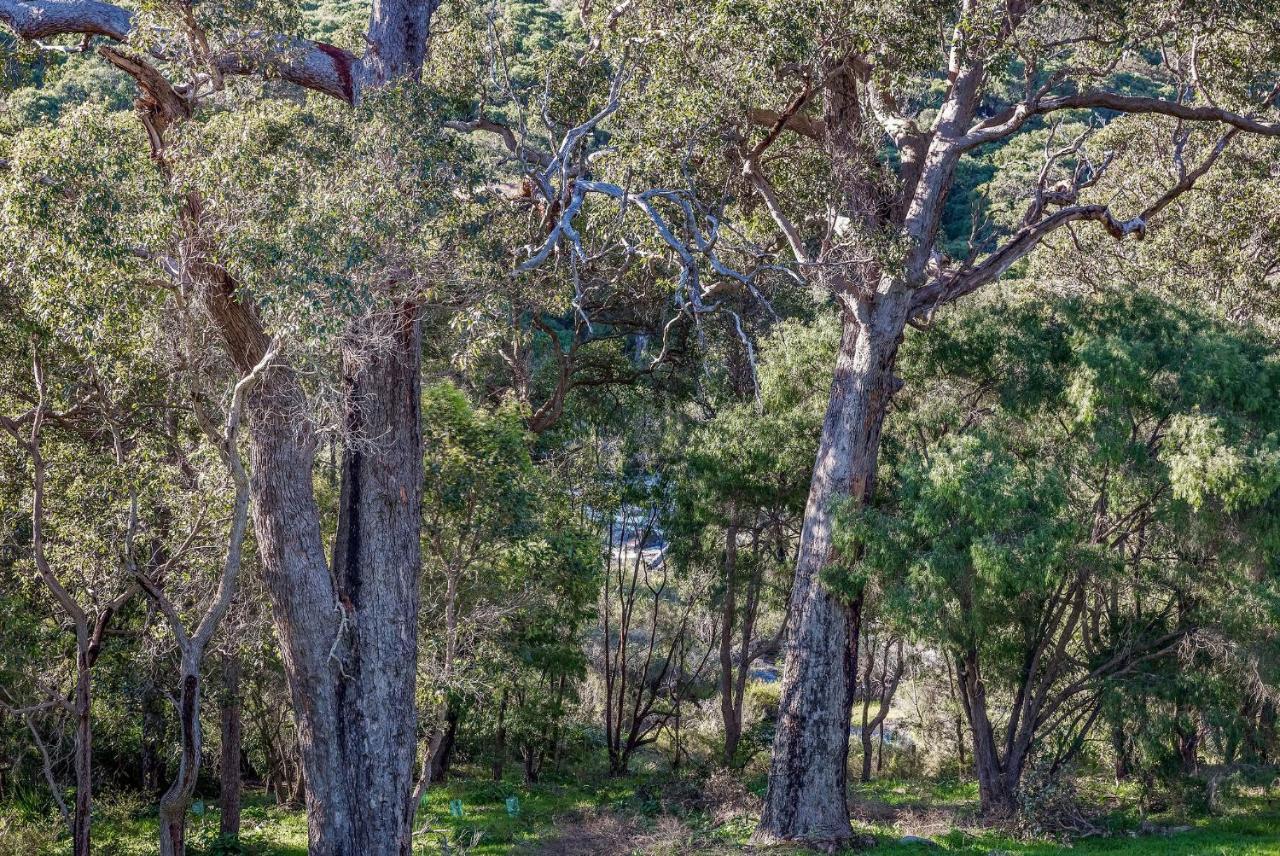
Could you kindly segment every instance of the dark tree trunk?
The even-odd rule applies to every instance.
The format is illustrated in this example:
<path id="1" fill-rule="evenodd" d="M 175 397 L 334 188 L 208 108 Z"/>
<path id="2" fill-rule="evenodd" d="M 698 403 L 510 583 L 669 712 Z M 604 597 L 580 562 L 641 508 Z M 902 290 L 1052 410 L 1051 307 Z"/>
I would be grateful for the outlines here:
<path id="1" fill-rule="evenodd" d="M 975 774 L 979 785 L 980 807 L 984 816 L 997 819 L 1011 817 L 1016 810 L 1015 796 L 1020 782 L 1025 755 L 1015 751 L 1002 759 L 1000 746 L 990 719 L 985 686 L 980 673 L 976 652 L 970 651 L 958 663 L 957 675 L 964 711 L 969 722 L 973 748 Z"/>
<path id="2" fill-rule="evenodd" d="M 1175 749 L 1179 762 L 1180 770 L 1184 775 L 1193 776 L 1199 771 L 1199 749 L 1201 732 L 1195 711 L 1186 712 L 1179 706 L 1178 715 L 1179 723 L 1174 727 L 1175 741 Z M 1183 720 L 1190 719 L 1189 725 Z"/>
<path id="3" fill-rule="evenodd" d="M 158 704 L 159 698 L 153 687 L 149 682 L 143 693 L 141 705 L 141 735 L 140 778 L 143 792 L 149 795 L 159 794 L 161 787 L 162 773 L 158 747 L 164 736 L 164 718 Z"/>
<path id="4" fill-rule="evenodd" d="M 450 702 L 446 707 L 445 718 L 445 729 L 428 762 L 428 784 L 435 784 L 447 781 L 456 740 L 460 715 L 457 705 Z"/>
<path id="5" fill-rule="evenodd" d="M 505 715 L 507 703 L 507 691 L 504 689 L 501 695 L 496 725 L 495 734 L 494 756 L 492 770 L 493 781 L 500 782 L 503 777 L 505 763 L 506 749 Z"/>
<path id="6" fill-rule="evenodd" d="M 76 720 L 74 748 L 74 769 L 76 784 L 76 791 L 72 825 L 73 856 L 89 856 L 92 800 L 92 740 L 91 717 L 91 666 L 87 644 L 82 639 L 77 648 L 77 661 L 74 711 Z"/>
<path id="7" fill-rule="evenodd" d="M 906 295 L 885 293 L 873 306 L 862 305 L 863 321 L 847 315 L 806 510 L 796 574 L 788 614 L 785 668 L 777 731 L 764 811 L 757 833 L 758 841 L 795 840 L 817 843 L 847 841 L 852 835 L 846 797 L 850 718 L 857 672 L 858 614 L 843 600 L 827 590 L 819 577 L 833 558 L 832 525 L 837 507 L 847 499 L 864 503 L 873 489 L 881 429 L 887 405 L 899 384 L 892 371 L 906 316 Z"/>
<path id="8" fill-rule="evenodd" d="M 724 584 L 721 629 L 719 644 L 721 711 L 724 731 L 723 764 L 732 767 L 742 731 L 742 708 L 736 697 L 733 662 L 733 646 L 737 607 L 736 593 L 737 583 L 737 547 L 738 525 L 735 511 L 731 510 L 729 523 L 725 532 Z M 743 663 L 739 667 L 745 670 L 749 664 Z"/>
<path id="9" fill-rule="evenodd" d="M 527 744 L 523 744 L 521 748 L 523 764 L 523 769 L 524 781 L 526 785 L 535 784 L 538 780 L 538 751 L 534 746 Z"/>
<path id="10" fill-rule="evenodd" d="M 181 744 L 178 775 L 162 797 L 159 807 L 160 856 L 182 856 L 185 852 L 185 821 L 198 778 L 201 753 L 201 733 L 199 713 L 200 691 L 198 664 L 184 663 L 182 686 L 179 702 L 179 725 Z"/>
<path id="11" fill-rule="evenodd" d="M 1132 739 L 1125 730 L 1123 719 L 1118 719 L 1112 726 L 1112 744 L 1115 757 L 1114 770 L 1115 779 L 1117 783 L 1125 781 L 1131 778 L 1133 772 L 1132 765 Z"/>
<path id="12" fill-rule="evenodd" d="M 867 664 L 862 683 L 862 703 L 860 737 L 862 751 L 860 780 L 864 783 L 871 782 L 872 766 L 872 751 L 873 736 L 875 729 L 870 720 L 869 711 L 872 698 L 872 685 L 877 649 L 876 641 L 868 635 L 868 644 L 864 646 Z"/>
<path id="13" fill-rule="evenodd" d="M 240 663 L 237 654 L 229 654 L 224 658 L 223 669 L 224 695 L 221 708 L 220 791 L 220 835 L 225 839 L 238 839 L 240 831 L 242 784 L 241 772 L 242 758 L 242 721 L 240 691 Z"/>

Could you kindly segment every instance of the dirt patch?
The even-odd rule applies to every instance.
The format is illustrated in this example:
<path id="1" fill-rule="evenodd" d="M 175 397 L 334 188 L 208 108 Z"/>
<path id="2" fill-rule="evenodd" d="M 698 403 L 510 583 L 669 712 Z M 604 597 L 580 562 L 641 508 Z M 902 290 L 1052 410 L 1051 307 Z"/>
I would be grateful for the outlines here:
<path id="1" fill-rule="evenodd" d="M 520 847 L 515 852 L 524 856 L 597 856 L 601 854 L 616 854 L 622 856 L 633 854 L 680 856 L 715 853 L 696 840 L 697 836 L 680 819 L 670 815 L 660 815 L 647 824 L 609 811 L 595 810 L 567 815 L 556 822 L 554 830 L 546 839 Z"/>

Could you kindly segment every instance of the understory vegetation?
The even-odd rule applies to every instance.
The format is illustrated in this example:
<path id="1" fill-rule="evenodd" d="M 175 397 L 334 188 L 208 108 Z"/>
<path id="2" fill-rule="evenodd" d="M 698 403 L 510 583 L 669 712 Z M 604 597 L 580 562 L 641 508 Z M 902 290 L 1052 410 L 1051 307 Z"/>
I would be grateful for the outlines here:
<path id="1" fill-rule="evenodd" d="M 1280 4 L 1272 0 L 1122 3 L 1087 0 L 622 0 L 308 0 L 0 0 L 0 854 L 408 856 L 414 854 L 1090 853 L 1280 856 Z"/>

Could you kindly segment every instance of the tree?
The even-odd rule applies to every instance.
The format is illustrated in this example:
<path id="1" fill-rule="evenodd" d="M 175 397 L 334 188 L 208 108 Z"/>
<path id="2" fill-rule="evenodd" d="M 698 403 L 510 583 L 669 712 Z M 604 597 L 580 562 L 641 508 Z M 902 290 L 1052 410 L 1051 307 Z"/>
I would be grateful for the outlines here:
<path id="1" fill-rule="evenodd" d="M 902 637 L 890 634 L 874 635 L 872 623 L 863 614 L 863 642 L 860 647 L 865 665 L 861 682 L 862 706 L 860 733 L 862 748 L 861 782 L 871 782 L 874 736 L 879 729 L 882 752 L 884 740 L 884 726 L 899 684 L 906 670 L 907 662 Z M 873 701 L 877 704 L 876 713 L 872 716 L 870 709 Z"/>
<path id="2" fill-rule="evenodd" d="M 225 556 L 215 589 L 193 625 L 184 620 L 179 605 L 131 554 L 125 554 L 130 570 L 148 596 L 155 601 L 169 626 L 178 647 L 180 688 L 178 706 L 181 747 L 177 777 L 160 799 L 159 845 L 162 856 L 182 856 L 185 852 L 185 831 L 186 819 L 198 779 L 203 747 L 200 718 L 201 688 L 201 670 L 207 649 L 229 609 L 236 594 L 248 521 L 249 481 L 240 457 L 238 434 L 245 398 L 275 357 L 275 350 L 269 347 L 259 363 L 234 386 L 223 429 L 219 431 L 197 401 L 196 408 L 208 439 L 216 448 L 231 477 L 233 493 L 230 528 L 226 541 Z M 168 561 L 178 560 L 190 543 L 189 539 Z"/>
<path id="3" fill-rule="evenodd" d="M 1164 693 L 1191 679 L 1169 654 L 1188 641 L 1253 635 L 1236 622 L 1262 608 L 1257 566 L 1271 561 L 1267 539 L 1241 535 L 1270 525 L 1276 481 L 1271 434 L 1274 416 L 1258 398 L 1277 383 L 1265 341 L 1191 313 L 1169 309 L 1147 295 L 1105 295 L 1037 304 L 1014 298 L 948 320 L 903 362 L 909 375 L 919 378 L 918 407 L 894 433 L 890 455 L 892 477 L 877 508 L 862 510 L 839 541 L 866 547 L 848 585 L 875 578 L 897 619 L 951 656 L 972 741 L 983 809 L 994 816 L 1013 813 L 1024 770 L 1034 760 L 1054 775 L 1081 750 L 1112 696 L 1132 680 L 1150 685 L 1158 668 L 1177 674 Z M 1183 752 L 1189 759 L 1199 732 L 1198 715 L 1179 710 Z M 1224 592 L 1243 609 L 1224 608 Z"/>
<path id="4" fill-rule="evenodd" d="M 26 718 L 33 737 L 40 743 L 46 778 L 65 817 L 66 811 L 54 785 L 47 752 L 29 716 L 36 711 L 56 706 L 66 709 L 74 719 L 75 804 L 70 819 L 73 852 L 78 856 L 90 854 L 93 771 L 92 727 L 92 670 L 102 651 L 107 628 L 120 611 L 138 591 L 137 585 L 105 582 L 106 598 L 89 589 L 83 603 L 62 580 L 66 573 L 56 569 L 50 558 L 48 538 L 47 486 L 50 478 L 46 446 L 46 423 L 73 426 L 78 410 L 90 409 L 98 419 L 109 422 L 111 417 L 102 411 L 109 407 L 110 393 L 102 386 L 84 393 L 84 398 L 60 412 L 53 409 L 56 400 L 48 381 L 39 337 L 31 340 L 34 393 L 31 407 L 18 416 L 0 416 L 0 425 L 22 446 L 30 458 L 32 493 L 30 519 L 30 544 L 32 563 L 41 582 L 70 623 L 75 642 L 75 663 L 73 689 L 67 698 L 55 689 L 35 705 L 5 706 Z M 131 518 L 128 530 L 116 533 L 118 548 L 128 544 L 136 534 L 136 520 Z M 88 402 L 95 398 L 102 407 L 92 408 Z M 114 449 L 118 456 L 121 450 L 117 443 Z"/>
<path id="5" fill-rule="evenodd" d="M 302 380 L 284 350 L 245 400 L 252 516 L 294 701 L 307 789 L 311 846 L 314 853 L 403 853 L 409 850 L 414 732 L 421 478 L 419 391 L 421 272 L 410 255 L 384 245 L 365 284 L 375 297 L 349 316 L 341 343 L 344 456 L 339 522 L 332 564 L 325 557 L 320 514 L 312 486 L 316 436 Z M 138 104 L 153 163 L 162 182 L 184 184 L 192 177 L 180 141 L 203 106 L 222 97 L 228 77 L 269 73 L 359 109 L 382 88 L 419 80 L 437 3 L 427 0 L 375 5 L 369 24 L 363 58 L 330 44 L 231 26 L 219 10 L 174 10 L 174 26 L 190 37 L 171 53 L 159 31 L 125 8 L 97 2 L 69 4 L 5 0 L 0 19 L 22 39 L 45 39 L 63 35 L 97 36 L 115 42 L 98 53 L 134 79 L 142 94 Z M 166 239 L 152 246 L 79 247 L 135 256 L 169 279 L 173 293 L 205 312 L 239 375 L 247 374 L 266 357 L 272 337 L 261 307 L 217 255 L 216 219 L 196 179 L 179 192 L 173 207 L 158 199 L 169 219 Z M 18 192 L 32 198 L 55 180 L 43 171 L 38 162 L 18 166 Z M 200 80 L 174 86 L 164 72 L 182 75 L 199 68 Z"/>
<path id="6" fill-rule="evenodd" d="M 821 316 L 811 325 L 795 322 L 780 324 L 760 345 L 756 378 L 738 378 L 732 396 L 687 438 L 681 434 L 673 440 L 681 473 L 676 492 L 676 506 L 666 527 L 674 560 L 682 567 L 718 567 L 720 580 L 712 589 L 712 607 L 719 611 L 719 676 L 721 715 L 725 736 L 722 759 L 728 767 L 740 763 L 737 752 L 742 733 L 746 686 L 754 660 L 778 652 L 782 627 L 762 627 L 760 620 L 771 600 L 787 593 L 785 565 L 793 560 L 795 539 L 807 484 L 807 464 L 815 449 L 821 422 L 821 392 L 815 393 L 812 376 L 821 375 L 831 356 L 832 319 Z M 728 360 L 742 375 L 753 370 L 744 359 Z M 725 343 L 731 354 L 742 350 L 735 337 Z"/>
<path id="7" fill-rule="evenodd" d="M 849 716 L 855 680 L 856 613 L 820 583 L 824 569 L 837 560 L 831 539 L 833 509 L 849 497 L 860 503 L 873 497 L 884 414 L 901 385 L 894 368 L 906 327 L 925 323 L 939 309 L 995 281 L 1056 231 L 1094 222 L 1117 240 L 1143 237 L 1242 134 L 1280 135 L 1280 124 L 1266 118 L 1274 99 L 1273 10 L 1265 3 L 1247 6 L 1158 4 L 1135 17 L 1127 7 L 1016 0 L 966 0 L 926 6 L 853 2 L 836 4 L 742 4 L 721 11 L 693 4 L 639 3 L 616 15 L 601 9 L 592 23 L 603 38 L 634 38 L 681 21 L 653 52 L 662 71 L 630 118 L 641 129 L 660 123 L 671 151 L 686 152 L 689 128 L 714 123 L 723 130 L 719 142 L 698 151 L 710 186 L 732 181 L 735 166 L 752 204 L 762 208 L 802 272 L 826 290 L 841 310 L 843 331 L 809 498 L 789 616 L 781 717 L 759 840 L 839 841 L 851 837 L 845 795 Z M 1026 210 L 1004 233 L 977 229 L 963 259 L 945 255 L 943 223 L 960 167 L 985 147 L 1001 145 L 1071 111 L 1091 111 L 1099 118 L 1158 115 L 1172 133 L 1166 177 L 1123 215 L 1104 201 L 1113 163 L 1084 137 L 1048 145 L 1043 163 L 1014 194 Z M 1158 95 L 1130 95 L 1113 74 L 1127 60 L 1157 84 Z M 800 172 L 774 179 L 768 162 L 783 145 L 802 152 Z M 778 80 L 773 104 L 759 103 L 762 66 Z M 1158 44 L 1179 58 L 1158 69 L 1141 58 Z M 654 103 L 690 108 L 694 116 L 654 111 Z M 1214 74 L 1198 73 L 1199 57 L 1215 56 Z M 947 33 L 941 58 L 936 48 L 938 31 Z"/>
<path id="8" fill-rule="evenodd" d="M 475 405 L 455 386 L 442 382 L 424 391 L 424 410 L 430 444 L 426 454 L 424 506 L 424 587 L 443 589 L 444 597 L 424 612 L 422 625 L 426 690 L 434 696 L 435 720 L 424 760 L 428 770 L 419 788 L 442 779 L 465 713 L 499 696 L 500 723 L 493 731 L 503 749 L 494 770 L 501 771 L 508 732 L 534 752 L 526 757 L 526 772 L 536 777 L 542 751 L 533 732 L 557 722 L 583 668 L 579 637 L 599 568 L 589 538 L 566 513 L 566 490 L 533 461 L 521 409 L 509 402 L 490 409 Z"/>
<path id="9" fill-rule="evenodd" d="M 681 703 L 691 697 L 714 648 L 709 643 L 700 657 L 695 646 L 690 661 L 688 654 L 690 637 L 696 638 L 690 621 L 697 597 L 681 596 L 671 573 L 657 527 L 660 517 L 656 507 L 623 506 L 614 518 L 608 518 L 605 577 L 600 600 L 602 650 L 599 663 L 604 683 L 604 722 L 610 774 L 625 775 L 635 751 L 656 741 L 663 728 L 679 720 Z"/>

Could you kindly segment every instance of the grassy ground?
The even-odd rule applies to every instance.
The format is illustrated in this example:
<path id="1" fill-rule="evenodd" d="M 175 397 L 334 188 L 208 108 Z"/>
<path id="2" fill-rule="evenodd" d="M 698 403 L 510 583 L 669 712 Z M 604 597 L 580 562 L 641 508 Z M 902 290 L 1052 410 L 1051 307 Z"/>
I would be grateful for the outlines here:
<path id="1" fill-rule="evenodd" d="M 674 778 L 668 774 L 640 774 L 626 779 L 590 778 L 544 782 L 530 788 L 515 781 L 499 783 L 463 778 L 430 793 L 418 818 L 425 832 L 417 838 L 415 853 L 587 856 L 591 854 L 728 854 L 752 852 L 746 845 L 758 811 L 760 780 L 747 787 L 723 775 Z M 854 796 L 861 829 L 875 837 L 877 855 L 964 854 L 968 856 L 1045 856 L 1059 853 L 1140 856 L 1280 856 L 1280 792 L 1265 786 L 1239 789 L 1222 817 L 1185 817 L 1176 812 L 1147 818 L 1144 830 L 1126 794 L 1105 793 L 1102 784 L 1089 796 L 1112 810 L 1096 822 L 1107 829 L 1107 835 L 1080 839 L 1067 845 L 1044 840 L 1024 840 L 979 826 L 973 819 L 977 793 L 970 783 L 889 780 L 858 787 Z M 261 856 L 305 856 L 306 820 L 300 812 L 278 808 L 256 795 L 244 807 L 242 851 L 228 851 L 217 842 L 217 806 L 198 803 L 189 828 L 192 854 L 246 853 Z M 141 800 L 103 799 L 94 828 L 95 852 L 108 856 L 148 856 L 155 853 L 155 822 Z M 66 852 L 66 840 L 54 841 L 55 822 L 38 823 L 0 808 L 0 852 L 50 856 Z M 930 838 L 935 845 L 901 842 L 907 834 Z M 508 813 L 506 798 L 517 797 L 520 811 Z M 453 799 L 461 802 L 460 818 L 449 811 Z"/>

